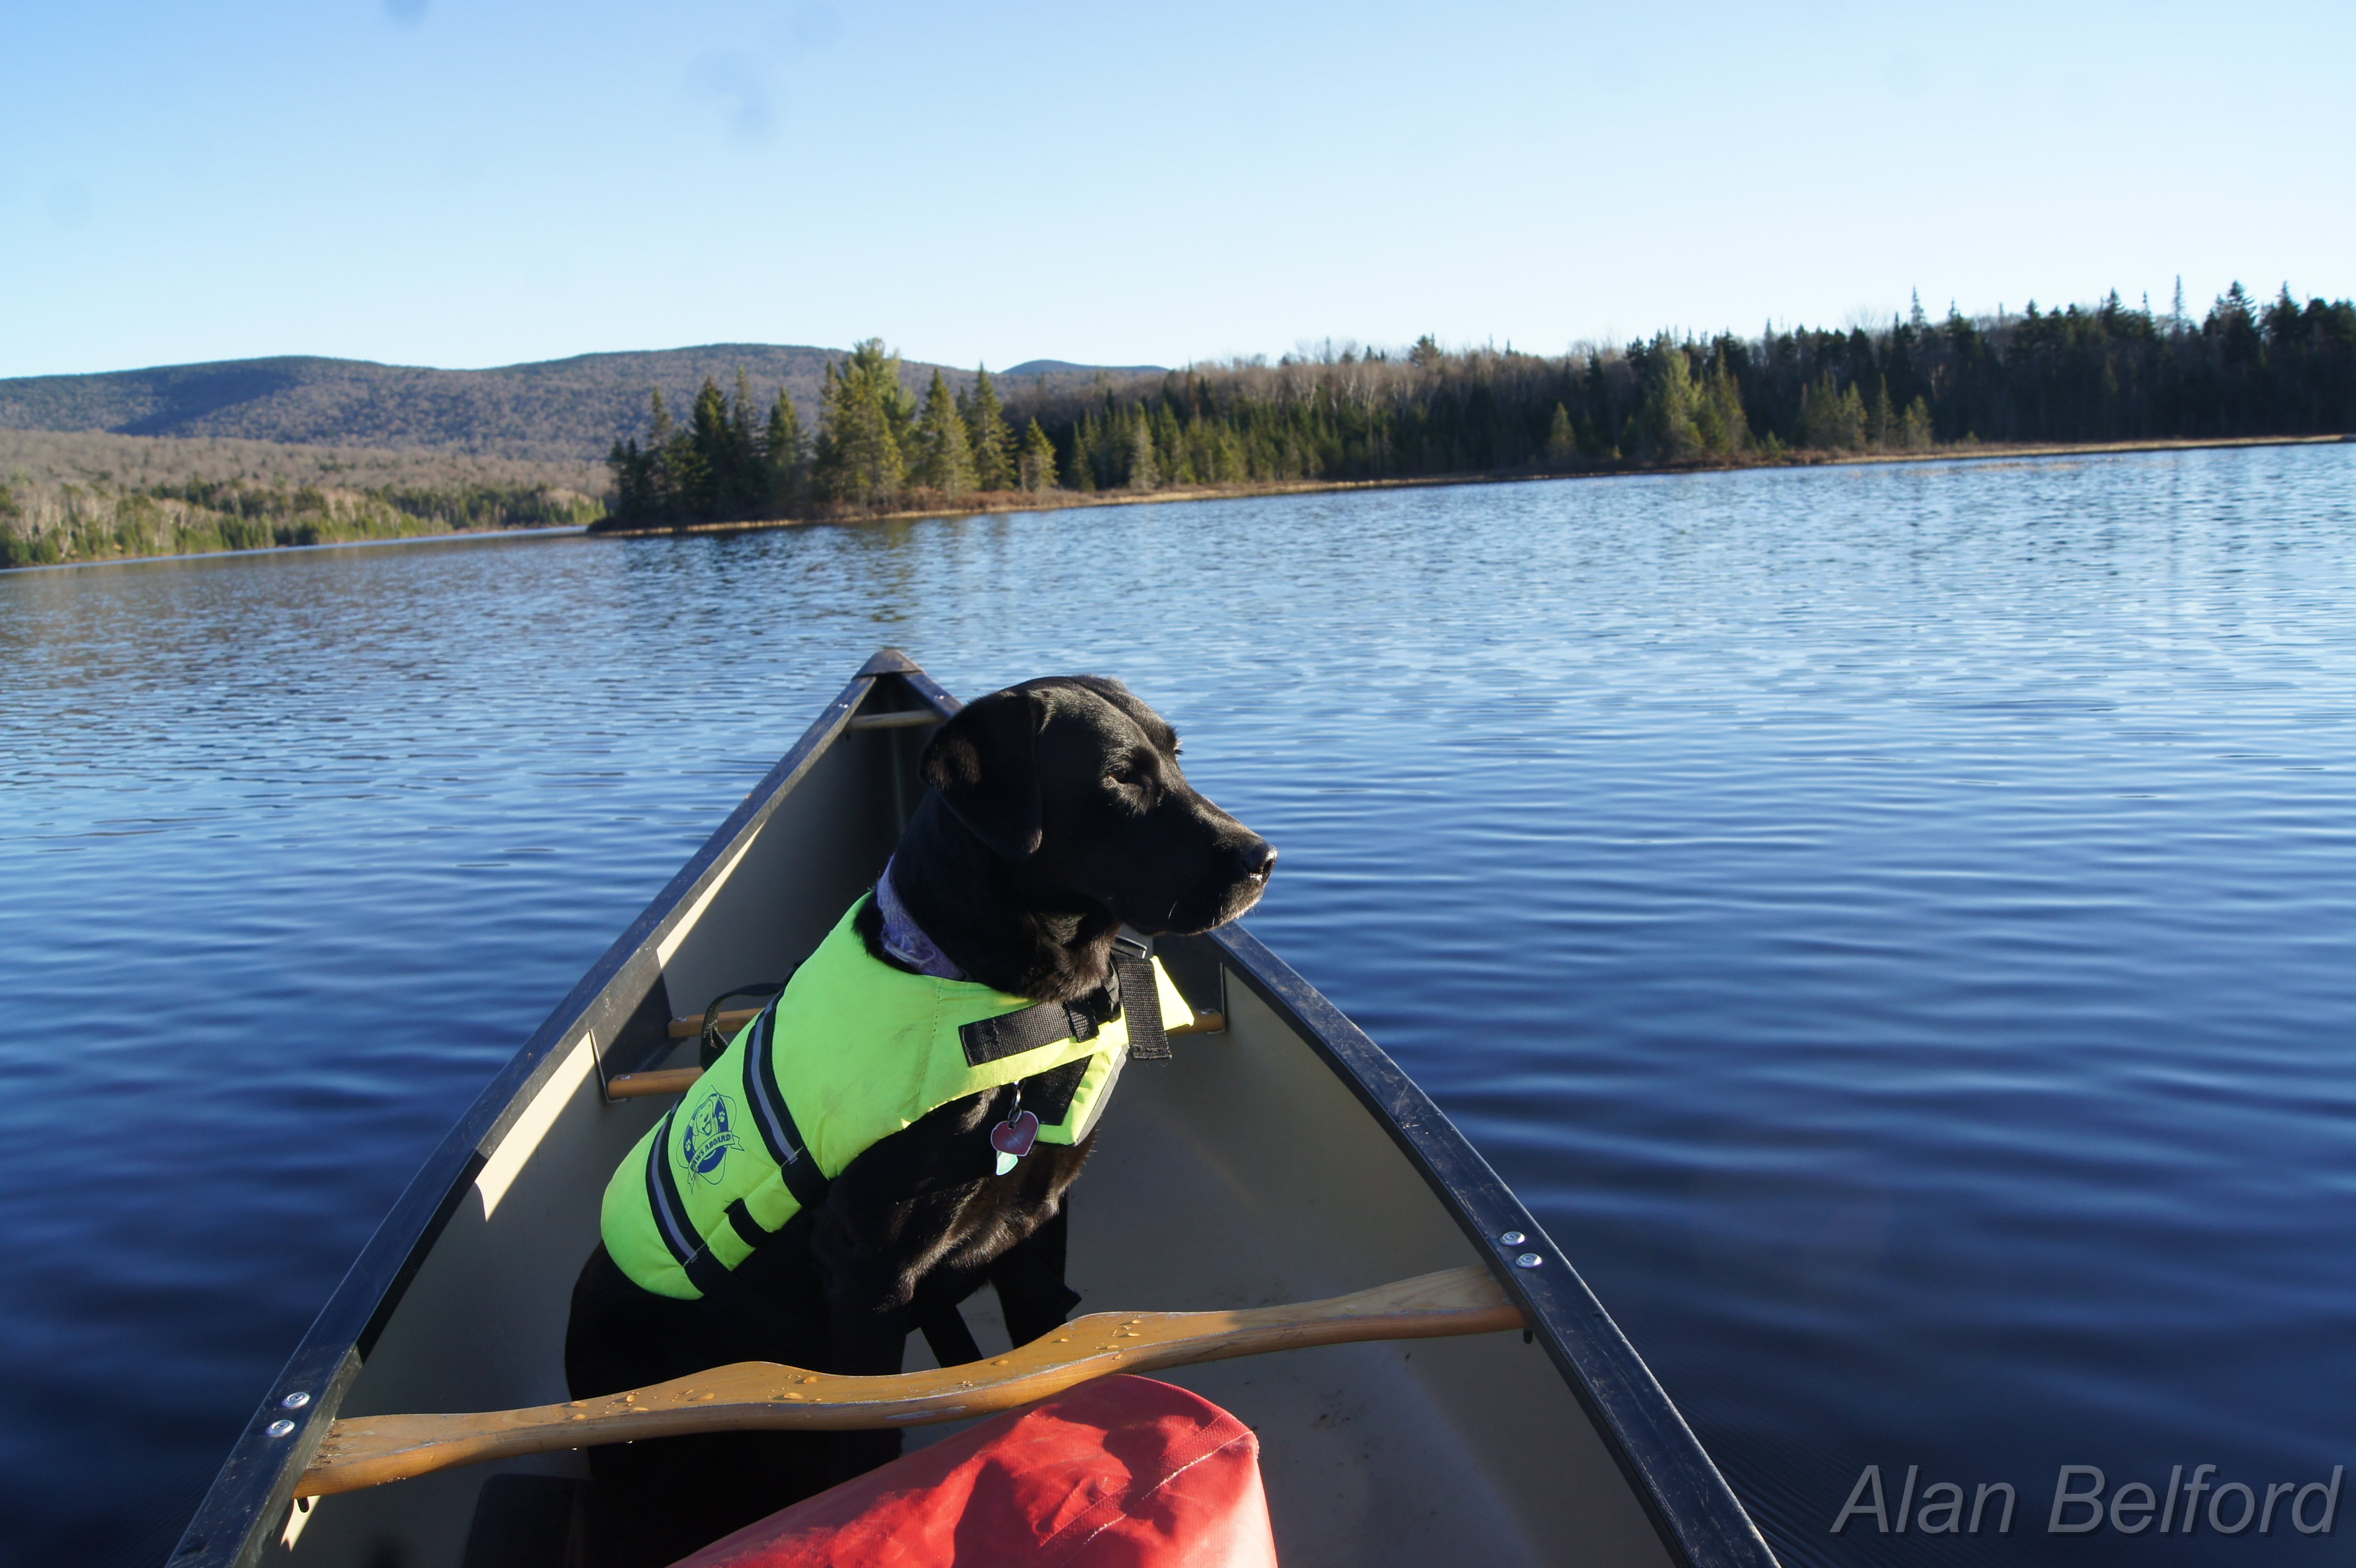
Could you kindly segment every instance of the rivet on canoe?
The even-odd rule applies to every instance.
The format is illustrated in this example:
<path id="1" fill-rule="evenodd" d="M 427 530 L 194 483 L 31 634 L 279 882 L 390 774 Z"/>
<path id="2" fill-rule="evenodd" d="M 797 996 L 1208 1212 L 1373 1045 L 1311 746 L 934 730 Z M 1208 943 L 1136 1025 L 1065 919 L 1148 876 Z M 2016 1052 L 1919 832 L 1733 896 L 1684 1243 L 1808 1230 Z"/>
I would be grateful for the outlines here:
<path id="1" fill-rule="evenodd" d="M 1517 1256 L 1515 1260 L 1516 1266 L 1525 1269 L 1534 1269 L 1541 1266 L 1544 1261 L 1542 1255 L 1535 1252 L 1526 1252 Z"/>
<path id="2" fill-rule="evenodd" d="M 299 1410 L 310 1403 L 312 1396 L 306 1391 L 295 1391 L 285 1395 L 280 1402 L 283 1408 L 289 1410 Z"/>
<path id="3" fill-rule="evenodd" d="M 283 1438 L 292 1434 L 295 1429 L 295 1424 L 292 1420 L 281 1419 L 272 1423 L 266 1429 L 267 1434 L 273 1438 Z"/>
<path id="4" fill-rule="evenodd" d="M 1516 1246 L 1524 1242 L 1526 1239 L 1524 1233 L 1517 1230 L 1510 1230 L 1502 1233 L 1497 1240 L 1505 1246 Z"/>

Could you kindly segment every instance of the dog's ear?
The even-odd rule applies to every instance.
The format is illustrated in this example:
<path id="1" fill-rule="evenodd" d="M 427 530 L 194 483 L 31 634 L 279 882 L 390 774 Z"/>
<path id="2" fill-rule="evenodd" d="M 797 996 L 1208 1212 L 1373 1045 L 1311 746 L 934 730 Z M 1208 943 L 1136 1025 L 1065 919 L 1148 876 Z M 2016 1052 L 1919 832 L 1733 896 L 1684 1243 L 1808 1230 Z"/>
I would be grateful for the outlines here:
<path id="1" fill-rule="evenodd" d="M 1035 740 L 1046 715 L 1044 694 L 1012 688 L 979 698 L 939 726 L 920 758 L 919 772 L 924 782 L 937 791 L 949 811 L 999 855 L 1010 861 L 1023 862 L 1037 851 L 1043 839 L 1042 809 L 1035 758 Z"/>

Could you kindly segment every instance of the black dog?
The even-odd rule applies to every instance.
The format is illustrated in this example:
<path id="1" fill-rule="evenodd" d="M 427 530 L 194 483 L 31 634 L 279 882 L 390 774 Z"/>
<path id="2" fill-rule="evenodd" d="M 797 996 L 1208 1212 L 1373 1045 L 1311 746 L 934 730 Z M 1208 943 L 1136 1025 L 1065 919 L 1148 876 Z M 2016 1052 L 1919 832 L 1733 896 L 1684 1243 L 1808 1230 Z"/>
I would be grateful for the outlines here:
<path id="1" fill-rule="evenodd" d="M 978 700 L 938 728 L 919 766 L 930 790 L 898 844 L 890 878 L 908 916 L 969 978 L 1038 1002 L 1078 1002 L 1107 986 L 1115 933 L 1124 924 L 1148 935 L 1204 931 L 1243 914 L 1265 890 L 1276 851 L 1186 784 L 1173 728 L 1119 682 L 1087 676 L 1036 680 Z M 953 1307 L 988 1281 L 1018 1345 L 1060 1326 L 1079 1297 L 1064 1283 L 1065 1196 L 1094 1142 L 1039 1147 L 1006 1176 L 996 1175 L 987 1131 L 1012 1110 L 1014 1091 L 1001 1089 L 949 1102 L 871 1147 L 836 1177 L 819 1207 L 800 1212 L 737 1269 L 725 1292 L 694 1303 L 654 1294 L 630 1282 L 600 1246 L 576 1283 L 566 1348 L 567 1380 L 575 1399 L 604 1395 L 744 1359 L 772 1360 L 848 1375 L 898 1372 L 910 1327 L 924 1326 L 938 1355 L 958 1344 Z M 616 1566 L 667 1563 L 746 1523 L 896 1455 L 900 1434 L 884 1433 L 717 1434 L 593 1448 L 599 1558 Z M 883 918 L 871 899 L 856 923 L 871 956 L 907 970 L 883 947 Z"/>

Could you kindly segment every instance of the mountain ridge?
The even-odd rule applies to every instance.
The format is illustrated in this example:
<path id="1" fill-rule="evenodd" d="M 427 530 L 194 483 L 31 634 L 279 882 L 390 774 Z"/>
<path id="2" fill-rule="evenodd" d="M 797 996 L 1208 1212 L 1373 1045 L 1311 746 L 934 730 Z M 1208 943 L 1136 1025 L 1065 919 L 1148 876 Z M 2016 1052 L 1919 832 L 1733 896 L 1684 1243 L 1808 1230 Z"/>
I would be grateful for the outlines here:
<path id="1" fill-rule="evenodd" d="M 812 425 L 827 364 L 847 358 L 848 351 L 800 345 L 723 343 L 667 349 L 606 351 L 477 370 L 455 371 L 317 356 L 292 355 L 69 375 L 0 379 L 0 427 L 40 431 L 257 440 L 288 445 L 454 451 L 539 463 L 602 460 L 614 440 L 645 433 L 649 391 L 657 389 L 682 414 L 706 377 L 731 390 L 740 367 L 763 406 L 782 384 Z M 1043 381 L 1156 372 L 1159 367 L 1093 367 L 1042 359 L 1004 373 L 1007 379 Z M 937 368 L 955 389 L 971 384 L 973 371 L 907 360 L 902 381 L 919 394 Z"/>

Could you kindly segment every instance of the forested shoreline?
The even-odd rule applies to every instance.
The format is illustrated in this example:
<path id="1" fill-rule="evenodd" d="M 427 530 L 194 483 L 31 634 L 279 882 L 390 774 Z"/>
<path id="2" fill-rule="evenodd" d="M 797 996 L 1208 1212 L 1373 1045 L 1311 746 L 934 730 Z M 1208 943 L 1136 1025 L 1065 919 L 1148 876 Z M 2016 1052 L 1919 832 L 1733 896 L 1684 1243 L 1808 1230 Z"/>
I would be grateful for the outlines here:
<path id="1" fill-rule="evenodd" d="M 386 448 L 79 431 L 0 430 L 0 568 L 554 524 L 636 529 L 1063 504 L 1169 494 L 1821 461 L 2048 446 L 2327 435 L 2356 434 L 2356 304 L 2253 298 L 2237 284 L 2199 317 L 2121 302 L 1933 320 L 1918 306 L 1880 328 L 1675 338 L 1546 355 L 1485 347 L 1446 349 L 1428 337 L 1404 350 L 1341 346 L 1166 372 L 1018 377 L 1002 387 L 986 371 L 910 371 L 877 338 L 843 354 L 786 350 L 808 406 L 782 384 L 760 397 L 741 368 L 728 392 L 709 377 L 683 410 L 652 393 L 644 435 L 614 442 L 604 467 L 434 445 Z M 709 349 L 638 357 L 662 366 Z"/>
<path id="2" fill-rule="evenodd" d="M 2017 446 L 2331 435 L 2356 432 L 2356 303 L 2279 296 L 2261 306 L 2237 284 L 2200 318 L 2126 306 L 2115 293 L 2094 306 L 1933 321 L 1919 306 L 1879 330 L 1788 330 L 1650 341 L 1546 356 L 1487 348 L 1445 350 L 1429 338 L 1400 352 L 1346 345 L 1266 362 L 1237 362 L 1072 388 L 1027 390 L 1003 401 L 985 371 L 954 395 L 937 370 L 921 399 L 901 385 L 898 357 L 872 338 L 828 371 L 813 420 L 782 389 L 763 406 L 740 373 L 732 396 L 710 380 L 680 421 L 655 396 L 646 439 L 617 442 L 608 458 L 616 487 L 606 528 L 834 517 L 1100 492 L 1663 468 Z"/>
<path id="3" fill-rule="evenodd" d="M 0 430 L 0 567 L 67 564 L 542 526 L 586 525 L 605 514 L 594 467 L 423 450 L 393 451 L 222 439 L 128 436 L 106 433 Z"/>
<path id="4" fill-rule="evenodd" d="M 594 498 L 511 487 L 466 487 L 450 490 L 355 490 L 209 484 L 158 486 L 126 492 L 102 486 L 70 486 L 20 496 L 12 484 L 0 483 L 0 568 L 367 541 L 504 529 L 588 525 L 605 514 Z"/>

